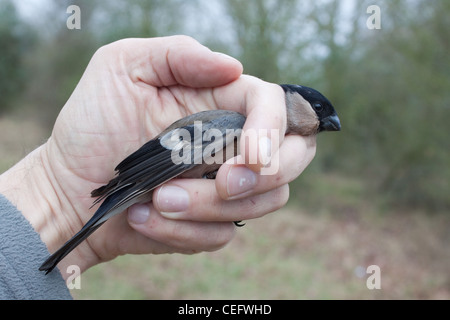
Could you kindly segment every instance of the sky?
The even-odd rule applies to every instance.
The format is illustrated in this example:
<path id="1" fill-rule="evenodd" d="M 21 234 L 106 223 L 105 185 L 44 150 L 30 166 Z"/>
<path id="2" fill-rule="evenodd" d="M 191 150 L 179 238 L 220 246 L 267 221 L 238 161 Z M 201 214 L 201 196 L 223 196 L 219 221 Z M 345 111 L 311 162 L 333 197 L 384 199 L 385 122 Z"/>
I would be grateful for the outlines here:
<path id="1" fill-rule="evenodd" d="M 48 7 L 50 2 L 47 0 L 13 0 L 12 2 L 14 3 L 16 7 L 19 11 L 22 17 L 28 20 L 33 21 L 37 19 L 39 19 L 39 15 L 43 12 L 44 8 Z"/>

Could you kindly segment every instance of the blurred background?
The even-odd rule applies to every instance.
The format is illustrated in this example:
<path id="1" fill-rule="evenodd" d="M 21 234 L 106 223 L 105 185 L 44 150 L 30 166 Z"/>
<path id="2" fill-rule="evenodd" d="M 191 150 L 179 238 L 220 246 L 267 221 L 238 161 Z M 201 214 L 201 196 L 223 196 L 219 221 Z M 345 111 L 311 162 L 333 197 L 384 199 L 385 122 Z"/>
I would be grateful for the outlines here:
<path id="1" fill-rule="evenodd" d="M 244 72 L 274 83 L 297 83 L 317 88 L 332 101 L 341 119 L 342 132 L 318 136 L 317 154 L 311 165 L 291 186 L 291 197 L 287 207 L 262 219 L 248 222 L 227 247 L 217 252 L 194 255 L 127 256 L 96 266 L 82 275 L 80 290 L 71 290 L 76 299 L 145 299 L 227 299 L 450 299 L 450 57 L 450 1 L 444 0 L 326 0 L 316 1 L 294 0 L 113 0 L 80 1 L 72 0 L 0 0 L 0 172 L 4 171 L 48 138 L 57 115 L 76 86 L 93 53 L 101 46 L 122 38 L 188 34 L 213 50 L 233 55 L 244 64 Z M 81 8 L 81 30 L 69 30 L 65 24 L 71 13 L 65 12 L 70 4 Z M 379 265 L 381 289 L 368 289 L 369 265 Z M 377 22 L 368 8 L 371 4 L 380 7 L 380 29 L 369 29 L 368 24 Z"/>

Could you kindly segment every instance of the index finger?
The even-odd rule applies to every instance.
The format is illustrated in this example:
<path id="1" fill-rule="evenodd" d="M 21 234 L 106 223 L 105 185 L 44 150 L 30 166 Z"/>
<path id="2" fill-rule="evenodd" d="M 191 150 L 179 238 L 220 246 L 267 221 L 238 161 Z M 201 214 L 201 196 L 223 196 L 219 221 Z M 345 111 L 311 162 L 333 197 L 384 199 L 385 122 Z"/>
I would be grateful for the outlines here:
<path id="1" fill-rule="evenodd" d="M 224 85 L 238 78 L 242 72 L 242 65 L 238 60 L 226 55 L 212 51 L 189 36 L 172 36 L 168 37 L 141 39 L 123 39 L 106 46 L 110 48 L 112 53 L 111 58 L 117 60 L 118 56 L 122 59 L 121 63 L 125 65 L 132 81 L 140 81 L 155 87 L 163 87 L 177 85 L 198 88 L 214 87 Z M 118 50 L 121 54 L 117 55 Z"/>

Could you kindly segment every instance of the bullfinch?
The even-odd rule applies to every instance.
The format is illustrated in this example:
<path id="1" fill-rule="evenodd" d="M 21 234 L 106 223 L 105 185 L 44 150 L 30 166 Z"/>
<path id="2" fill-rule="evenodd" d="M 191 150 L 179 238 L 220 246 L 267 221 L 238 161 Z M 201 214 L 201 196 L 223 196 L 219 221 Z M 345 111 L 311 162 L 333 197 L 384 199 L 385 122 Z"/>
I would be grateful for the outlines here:
<path id="1" fill-rule="evenodd" d="M 78 232 L 40 266 L 39 270 L 49 273 L 70 252 L 110 218 L 122 212 L 132 205 L 152 201 L 152 190 L 164 183 L 176 177 L 181 178 L 214 178 L 217 171 L 223 162 L 237 155 L 239 149 L 237 145 L 246 117 L 238 112 L 222 110 L 209 110 L 190 115 L 175 122 L 153 139 L 149 141 L 117 165 L 116 169 L 116 176 L 105 185 L 91 192 L 91 196 L 97 198 L 92 205 L 101 204 L 92 217 Z M 282 84 L 285 96 L 287 115 L 287 125 L 286 134 L 296 134 L 304 136 L 314 135 L 322 131 L 339 131 L 341 127 L 339 119 L 334 108 L 328 99 L 315 89 L 298 85 Z M 239 222 L 234 223 L 239 226 Z"/>

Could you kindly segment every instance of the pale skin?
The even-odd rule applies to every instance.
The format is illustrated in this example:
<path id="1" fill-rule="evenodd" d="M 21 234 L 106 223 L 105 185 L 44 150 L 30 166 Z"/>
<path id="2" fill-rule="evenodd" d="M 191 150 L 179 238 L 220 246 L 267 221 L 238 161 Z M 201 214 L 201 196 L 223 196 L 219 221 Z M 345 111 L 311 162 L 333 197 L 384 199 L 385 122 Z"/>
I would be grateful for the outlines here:
<path id="1" fill-rule="evenodd" d="M 0 176 L 0 193 L 7 197 L 22 213 L 40 235 L 51 253 L 79 230 L 93 214 L 91 191 L 107 183 L 114 175 L 114 168 L 119 162 L 176 120 L 189 114 L 208 109 L 226 109 L 241 112 L 248 117 L 243 129 L 277 129 L 280 133 L 278 144 L 271 143 L 272 153 L 279 152 L 279 169 L 275 175 L 258 175 L 262 160 L 245 158 L 247 166 L 228 162 L 221 167 L 215 180 L 197 179 L 177 179 L 167 183 L 155 190 L 152 203 L 135 205 L 110 220 L 57 265 L 65 278 L 67 265 L 77 264 L 83 271 L 96 264 L 113 259 L 118 255 L 131 254 L 191 253 L 218 250 L 230 242 L 236 231 L 233 221 L 259 218 L 284 206 L 289 198 L 288 183 L 300 175 L 313 158 L 316 150 L 315 137 L 285 136 L 286 120 L 284 93 L 280 86 L 242 74 L 243 67 L 236 59 L 211 51 L 191 38 L 183 36 L 160 38 L 122 40 L 100 48 L 92 58 L 79 83 L 60 113 L 48 141 Z M 173 203 L 173 195 L 178 189 L 173 187 L 181 188 L 187 196 L 185 203 Z M 243 175 L 252 176 L 251 183 L 240 187 L 236 180 Z M 258 154 L 258 145 L 250 145 L 255 151 L 244 154 Z"/>

